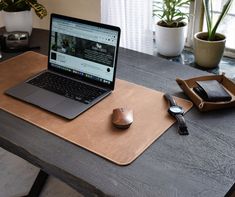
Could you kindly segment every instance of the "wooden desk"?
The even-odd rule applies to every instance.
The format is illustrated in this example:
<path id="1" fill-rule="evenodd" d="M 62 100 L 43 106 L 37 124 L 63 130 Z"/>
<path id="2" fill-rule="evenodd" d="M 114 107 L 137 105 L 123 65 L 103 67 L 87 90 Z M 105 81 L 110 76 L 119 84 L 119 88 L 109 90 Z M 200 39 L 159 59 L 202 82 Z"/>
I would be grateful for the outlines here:
<path id="1" fill-rule="evenodd" d="M 201 113 L 194 107 L 185 117 L 189 128 L 190 136 L 180 136 L 177 132 L 177 126 L 175 125 L 169 129 L 138 158 L 131 164 L 124 167 L 118 166 L 94 154 L 68 142 L 5 112 L 0 109 L 0 146 L 9 151 L 23 158 L 48 173 L 62 180 L 86 196 L 149 196 L 172 197 L 170 196 L 191 197 L 195 196 L 210 197 L 219 197 L 224 196 L 231 187 L 235 181 L 235 109 L 230 109 L 222 110 L 215 112 Z M 186 98 L 178 86 L 175 81 L 175 77 L 188 78 L 200 75 L 208 75 L 208 73 L 187 66 L 174 63 L 152 56 L 125 49 L 120 49 L 118 62 L 117 77 L 158 90 Z M 47 54 L 47 49 L 48 31 L 38 30 L 33 30 L 32 41 L 30 42 L 41 46 L 40 53 Z M 3 54 L 5 60 L 6 59 L 17 54 Z"/>

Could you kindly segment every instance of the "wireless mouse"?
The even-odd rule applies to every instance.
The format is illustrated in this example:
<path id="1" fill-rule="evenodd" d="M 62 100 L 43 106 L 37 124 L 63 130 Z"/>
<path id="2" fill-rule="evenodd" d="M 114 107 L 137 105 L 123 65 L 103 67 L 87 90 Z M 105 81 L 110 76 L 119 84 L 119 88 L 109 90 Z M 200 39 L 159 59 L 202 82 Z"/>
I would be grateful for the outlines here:
<path id="1" fill-rule="evenodd" d="M 112 120 L 113 125 L 118 128 L 123 129 L 129 128 L 133 121 L 133 111 L 131 109 L 123 108 L 115 108 L 117 109 L 113 109 Z"/>

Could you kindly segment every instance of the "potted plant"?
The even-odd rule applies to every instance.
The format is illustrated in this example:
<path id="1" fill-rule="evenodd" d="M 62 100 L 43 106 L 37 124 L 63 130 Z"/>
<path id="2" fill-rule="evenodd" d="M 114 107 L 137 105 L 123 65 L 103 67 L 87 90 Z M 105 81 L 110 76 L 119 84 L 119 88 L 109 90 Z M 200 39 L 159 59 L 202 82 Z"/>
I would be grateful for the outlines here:
<path id="1" fill-rule="evenodd" d="M 32 15 L 31 8 L 35 11 L 36 15 L 41 19 L 47 15 L 47 11 L 45 7 L 41 4 L 38 3 L 37 0 L 1 0 L 0 3 L 0 11 L 3 11 L 3 19 L 6 29 L 8 32 L 17 31 L 25 31 L 30 33 L 28 34 L 31 34 L 32 28 Z"/>
<path id="2" fill-rule="evenodd" d="M 187 26 L 186 22 L 189 16 L 189 13 L 186 13 L 182 11 L 182 7 L 184 6 L 188 6 L 190 4 L 190 0 L 163 0 L 162 6 L 160 7 L 158 6 L 156 2 L 154 2 L 154 6 L 153 13 L 154 16 L 158 16 L 161 20 L 157 22 L 156 26 L 155 37 L 157 49 L 158 53 L 165 56 L 176 56 L 180 55 L 184 47 L 185 41 L 185 31 Z"/>
<path id="3" fill-rule="evenodd" d="M 200 66 L 206 68 L 213 68 L 218 66 L 221 59 L 222 58 L 225 47 L 226 38 L 225 35 L 216 32 L 219 25 L 228 12 L 233 0 L 227 0 L 223 7 L 222 11 L 214 25 L 213 24 L 212 2 L 214 1 L 210 0 L 203 0 L 204 11 L 206 19 L 207 27 L 207 32 L 199 32 L 194 35 L 194 50 L 195 62 Z"/>

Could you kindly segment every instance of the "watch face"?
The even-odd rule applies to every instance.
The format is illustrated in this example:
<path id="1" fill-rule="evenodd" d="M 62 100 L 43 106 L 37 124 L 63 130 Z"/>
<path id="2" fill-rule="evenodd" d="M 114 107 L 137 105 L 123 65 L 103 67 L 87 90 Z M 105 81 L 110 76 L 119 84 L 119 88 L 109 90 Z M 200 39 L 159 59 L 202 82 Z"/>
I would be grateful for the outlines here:
<path id="1" fill-rule="evenodd" d="M 170 112 L 176 114 L 183 114 L 183 109 L 179 106 L 171 106 L 169 109 Z"/>

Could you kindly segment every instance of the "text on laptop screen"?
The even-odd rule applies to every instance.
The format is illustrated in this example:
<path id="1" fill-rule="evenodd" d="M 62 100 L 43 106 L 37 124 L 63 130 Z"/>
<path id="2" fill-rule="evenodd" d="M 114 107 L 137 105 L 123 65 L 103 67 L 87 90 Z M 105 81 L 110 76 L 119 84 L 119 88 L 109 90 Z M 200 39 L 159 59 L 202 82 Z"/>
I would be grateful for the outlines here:
<path id="1" fill-rule="evenodd" d="M 107 29 L 102 27 L 98 27 L 81 23 L 58 18 L 53 18 L 52 23 L 51 32 L 50 60 L 51 66 L 71 72 L 79 75 L 83 77 L 90 78 L 108 84 L 112 82 L 113 80 L 115 61 L 114 62 L 117 48 L 118 36 L 118 32 L 114 30 Z"/>

